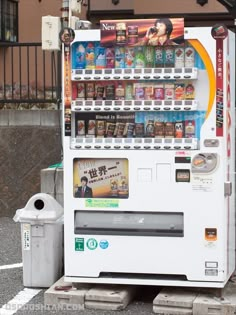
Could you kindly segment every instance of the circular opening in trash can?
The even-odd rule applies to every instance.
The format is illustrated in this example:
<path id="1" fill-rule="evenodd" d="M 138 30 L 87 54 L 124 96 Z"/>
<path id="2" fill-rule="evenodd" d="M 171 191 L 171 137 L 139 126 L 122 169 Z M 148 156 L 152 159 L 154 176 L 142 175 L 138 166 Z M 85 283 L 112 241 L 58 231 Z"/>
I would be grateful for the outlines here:
<path id="1" fill-rule="evenodd" d="M 39 199 L 35 201 L 34 204 L 35 208 L 38 210 L 42 210 L 44 207 L 44 201 L 40 199 Z"/>

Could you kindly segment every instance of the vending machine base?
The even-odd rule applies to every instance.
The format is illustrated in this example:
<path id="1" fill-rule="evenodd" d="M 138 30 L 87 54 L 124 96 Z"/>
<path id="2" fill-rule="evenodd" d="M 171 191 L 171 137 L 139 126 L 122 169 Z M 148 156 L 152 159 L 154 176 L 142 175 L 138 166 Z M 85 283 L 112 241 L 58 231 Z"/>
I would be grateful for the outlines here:
<path id="1" fill-rule="evenodd" d="M 223 282 L 210 282 L 192 281 L 184 280 L 186 281 L 177 280 L 177 279 L 181 277 L 176 277 L 176 280 L 169 280 L 164 280 L 165 276 L 157 276 L 152 278 L 148 274 L 145 278 L 145 275 L 140 275 L 142 276 L 136 278 L 132 277 L 132 279 L 128 274 L 127 277 L 101 277 L 97 278 L 81 277 L 73 277 L 65 276 L 65 281 L 73 283 L 85 283 L 108 284 L 115 284 L 136 285 L 159 286 L 187 287 L 198 288 L 220 288 L 218 289 L 224 288 L 227 283 L 229 279 Z M 171 278 L 168 274 L 167 278 Z"/>

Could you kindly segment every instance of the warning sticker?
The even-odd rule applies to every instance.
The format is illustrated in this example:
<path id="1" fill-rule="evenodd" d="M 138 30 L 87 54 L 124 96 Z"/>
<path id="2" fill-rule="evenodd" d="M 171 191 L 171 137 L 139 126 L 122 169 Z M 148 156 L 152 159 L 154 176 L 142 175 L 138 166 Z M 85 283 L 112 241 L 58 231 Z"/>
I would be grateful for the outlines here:
<path id="1" fill-rule="evenodd" d="M 31 229 L 30 224 L 23 224 L 23 228 L 22 226 L 23 232 L 23 250 L 30 250 L 30 233 Z"/>
<path id="2" fill-rule="evenodd" d="M 209 176 L 199 175 L 200 176 L 195 175 L 197 176 L 193 176 L 192 181 L 192 187 L 193 191 L 198 192 L 211 192 L 213 189 L 213 178 Z"/>

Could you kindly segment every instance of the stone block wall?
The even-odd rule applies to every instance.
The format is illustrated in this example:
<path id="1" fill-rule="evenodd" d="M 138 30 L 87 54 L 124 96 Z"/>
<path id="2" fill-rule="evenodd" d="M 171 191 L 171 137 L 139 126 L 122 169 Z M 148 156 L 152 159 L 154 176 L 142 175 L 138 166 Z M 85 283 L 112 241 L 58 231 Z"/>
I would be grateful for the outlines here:
<path id="1" fill-rule="evenodd" d="M 20 111 L 14 110 L 0 110 L 0 217 L 3 216 L 13 217 L 16 210 L 25 206 L 27 202 L 35 193 L 39 193 L 41 189 L 41 170 L 53 164 L 60 163 L 62 156 L 61 123 L 61 112 L 56 110 L 24 110 Z"/>
<path id="2" fill-rule="evenodd" d="M 63 208 L 64 204 L 64 195 L 63 174 L 63 168 L 58 168 L 57 167 L 53 168 L 41 169 L 41 190 L 40 192 L 48 194 L 54 198 L 60 203 Z"/>

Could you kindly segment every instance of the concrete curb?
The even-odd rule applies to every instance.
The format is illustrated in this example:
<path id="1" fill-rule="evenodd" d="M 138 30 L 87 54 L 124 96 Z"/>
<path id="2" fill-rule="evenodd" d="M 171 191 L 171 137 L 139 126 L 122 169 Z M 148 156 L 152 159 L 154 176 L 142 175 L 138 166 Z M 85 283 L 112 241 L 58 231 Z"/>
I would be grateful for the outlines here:
<path id="1" fill-rule="evenodd" d="M 170 289 L 165 289 L 161 290 L 161 291 L 154 300 L 153 303 L 153 312 L 159 314 L 168 315 L 166 314 L 181 315 L 192 315 L 193 303 L 196 298 L 198 294 L 198 292 L 189 290 L 181 289 L 181 290 L 174 288 L 168 288 Z"/>
<path id="2" fill-rule="evenodd" d="M 228 315 L 236 315 L 236 283 L 231 281 L 230 280 L 222 291 L 222 296 L 220 297 L 215 295 L 216 290 L 213 289 L 199 288 L 192 289 L 192 288 L 181 289 L 177 288 L 168 288 L 162 289 L 153 302 L 153 312 L 160 315 Z"/>
<path id="3" fill-rule="evenodd" d="M 127 305 L 131 302 L 136 292 L 136 288 L 132 286 L 110 285 L 82 284 L 75 283 L 77 284 L 68 283 L 64 282 L 64 276 L 54 284 L 44 293 L 44 305 L 52 308 L 58 310 L 61 305 L 63 309 L 72 310 L 80 310 L 89 309 L 110 310 L 112 311 L 125 309 Z"/>
<path id="4" fill-rule="evenodd" d="M 5 109 L 0 111 L 0 127 L 11 126 L 32 126 L 53 127 L 60 127 L 61 125 L 61 115 L 62 115 L 60 110 L 17 110 Z"/>
<path id="5" fill-rule="evenodd" d="M 59 304 L 63 306 L 67 309 L 78 310 L 84 310 L 85 306 L 85 296 L 87 292 L 90 288 L 92 286 L 86 284 L 82 285 L 79 287 L 73 287 L 71 283 L 68 283 L 64 282 L 64 277 L 61 278 L 47 290 L 44 294 L 44 305 L 46 306 L 50 306 L 53 308 L 57 309 Z M 61 289 L 56 289 L 56 288 L 60 288 Z M 64 286 L 64 291 L 63 289 Z"/>
<path id="6" fill-rule="evenodd" d="M 119 310 L 124 310 L 133 298 L 136 291 L 135 287 L 130 286 L 114 285 L 106 285 L 102 286 L 97 286 L 91 289 L 86 293 L 85 300 L 85 308 L 91 309 L 110 310 L 116 311 Z"/>

